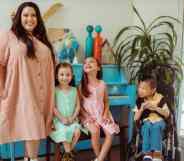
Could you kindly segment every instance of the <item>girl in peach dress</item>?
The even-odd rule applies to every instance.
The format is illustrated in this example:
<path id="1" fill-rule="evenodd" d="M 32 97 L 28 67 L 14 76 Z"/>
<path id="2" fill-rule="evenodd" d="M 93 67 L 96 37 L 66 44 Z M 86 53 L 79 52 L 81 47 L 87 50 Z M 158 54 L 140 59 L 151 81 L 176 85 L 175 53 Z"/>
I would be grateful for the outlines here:
<path id="1" fill-rule="evenodd" d="M 47 38 L 46 32 L 38 6 L 32 2 L 24 2 L 18 7 L 15 17 L 13 17 L 13 23 L 10 31 L 6 32 L 1 31 L 0 34 L 0 144 L 18 141 L 25 141 L 26 152 L 25 156 L 25 160 L 31 159 L 31 161 L 37 161 L 39 143 L 40 139 L 46 138 L 50 132 L 54 105 L 54 65 L 52 57 L 53 51 L 50 43 Z"/>
<path id="2" fill-rule="evenodd" d="M 95 58 L 90 57 L 85 59 L 83 69 L 83 75 L 82 82 L 80 86 L 80 91 L 82 100 L 81 115 L 81 120 L 84 125 L 89 131 L 91 135 L 91 139 L 92 147 L 96 156 L 95 161 L 104 161 L 105 158 L 111 146 L 112 142 L 113 134 L 118 133 L 119 131 L 119 127 L 114 121 L 112 117 L 111 113 L 109 109 L 108 99 L 107 88 L 105 82 L 102 80 L 100 80 L 100 69 L 101 69 L 100 65 Z M 100 129 L 102 128 L 105 134 L 105 138 L 104 142 L 102 146 L 100 146 L 99 137 L 100 139 Z"/>

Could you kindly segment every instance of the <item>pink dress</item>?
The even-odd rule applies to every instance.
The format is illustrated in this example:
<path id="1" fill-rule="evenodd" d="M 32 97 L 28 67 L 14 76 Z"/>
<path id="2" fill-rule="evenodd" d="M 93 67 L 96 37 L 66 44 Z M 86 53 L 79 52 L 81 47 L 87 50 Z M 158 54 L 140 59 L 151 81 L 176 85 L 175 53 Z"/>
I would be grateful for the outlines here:
<path id="1" fill-rule="evenodd" d="M 106 89 L 106 85 L 102 79 L 96 87 L 90 86 L 88 86 L 90 93 L 91 93 L 89 97 L 83 97 L 83 108 L 85 112 L 81 114 L 81 120 L 85 127 L 88 123 L 96 124 L 96 126 L 101 127 L 110 133 L 110 134 L 119 133 L 119 126 L 116 124 L 115 123 L 111 114 L 111 112 L 106 120 L 103 119 L 104 105 L 104 96 Z"/>
<path id="2" fill-rule="evenodd" d="M 0 31 L 0 65 L 4 66 L 6 69 L 5 87 L 0 102 L 0 144 L 14 141 L 27 140 L 35 140 L 39 139 L 44 138 L 50 133 L 51 128 L 51 124 L 53 112 L 54 102 L 54 78 L 53 71 L 54 69 L 52 61 L 51 54 L 49 48 L 37 39 L 33 37 L 33 41 L 35 46 L 37 59 L 29 59 L 26 55 L 26 45 L 19 41 L 11 31 L 5 32 Z"/>

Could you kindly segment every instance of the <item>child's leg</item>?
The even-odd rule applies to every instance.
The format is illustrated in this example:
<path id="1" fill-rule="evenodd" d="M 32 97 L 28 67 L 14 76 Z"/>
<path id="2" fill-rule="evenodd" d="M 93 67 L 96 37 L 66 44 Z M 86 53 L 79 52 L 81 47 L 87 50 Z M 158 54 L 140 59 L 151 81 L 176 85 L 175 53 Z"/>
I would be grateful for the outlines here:
<path id="1" fill-rule="evenodd" d="M 71 152 L 72 148 L 71 147 L 71 143 L 65 142 L 63 142 L 64 148 L 66 153 L 67 153 Z"/>
<path id="2" fill-rule="evenodd" d="M 151 151 L 150 142 L 150 130 L 152 127 L 152 123 L 148 121 L 145 121 L 142 126 L 141 129 L 141 133 L 143 141 L 142 144 L 142 150 L 145 154 L 146 153 Z"/>
<path id="3" fill-rule="evenodd" d="M 25 141 L 25 149 L 27 150 L 25 150 L 29 158 L 34 159 L 36 159 L 38 157 L 38 153 L 39 145 L 40 141 L 38 140 L 32 140 L 30 141 Z"/>
<path id="4" fill-rule="evenodd" d="M 59 160 L 63 159 L 62 158 L 61 153 L 61 147 L 60 143 L 57 143 L 55 146 L 55 152 L 54 157 L 54 161 Z"/>
<path id="5" fill-rule="evenodd" d="M 165 123 L 163 120 L 155 123 L 153 123 L 150 136 L 151 150 L 153 150 L 157 152 L 160 152 L 161 155 L 162 147 L 162 143 L 163 131 L 165 128 Z"/>
<path id="6" fill-rule="evenodd" d="M 98 157 L 98 161 L 104 161 L 104 160 L 108 153 L 111 147 L 112 143 L 112 139 L 113 137 L 108 131 L 104 130 L 105 135 L 105 139 L 101 149 L 100 153 Z"/>
<path id="7" fill-rule="evenodd" d="M 91 124 L 91 123 L 87 125 L 88 130 L 90 131 L 91 137 L 91 141 L 92 147 L 96 156 L 98 156 L 100 152 L 100 144 L 99 140 L 100 136 L 100 127 L 99 127 L 94 124 Z"/>
<path id="8" fill-rule="evenodd" d="M 76 144 L 77 143 L 80 136 L 80 129 L 75 129 L 74 135 L 72 141 L 72 145 L 71 146 L 72 150 L 73 150 Z"/>
<path id="9" fill-rule="evenodd" d="M 25 146 L 24 150 L 25 148 L 24 152 L 25 150 L 24 155 L 24 161 L 28 161 L 28 157 L 29 159 L 27 150 L 26 145 L 23 146 Z M 26 143 L 25 142 L 25 144 L 26 144 Z"/>

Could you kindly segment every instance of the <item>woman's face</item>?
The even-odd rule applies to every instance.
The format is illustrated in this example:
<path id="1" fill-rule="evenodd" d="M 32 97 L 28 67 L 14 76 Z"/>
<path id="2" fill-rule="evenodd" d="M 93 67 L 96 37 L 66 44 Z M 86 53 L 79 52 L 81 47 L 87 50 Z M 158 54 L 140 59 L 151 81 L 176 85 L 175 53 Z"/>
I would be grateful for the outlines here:
<path id="1" fill-rule="evenodd" d="M 22 11 L 21 18 L 21 23 L 24 29 L 29 32 L 33 32 L 34 28 L 35 29 L 37 25 L 37 21 L 36 10 L 35 12 L 34 8 L 27 6 L 29 7 L 25 7 Z"/>
<path id="2" fill-rule="evenodd" d="M 84 62 L 83 69 L 85 73 L 96 72 L 100 70 L 100 69 L 96 60 L 97 59 L 92 58 L 94 57 L 88 57 L 90 58 L 86 58 Z"/>

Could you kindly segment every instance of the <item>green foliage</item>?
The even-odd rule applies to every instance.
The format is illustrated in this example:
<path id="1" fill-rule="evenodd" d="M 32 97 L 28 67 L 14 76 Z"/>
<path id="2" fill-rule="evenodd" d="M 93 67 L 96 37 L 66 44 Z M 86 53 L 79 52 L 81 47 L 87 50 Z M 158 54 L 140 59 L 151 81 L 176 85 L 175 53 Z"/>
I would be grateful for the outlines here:
<path id="1" fill-rule="evenodd" d="M 129 74 L 130 82 L 134 82 L 138 80 L 138 78 L 142 75 L 146 73 L 155 73 L 159 81 L 166 85 L 171 85 L 173 86 L 176 81 L 179 82 L 182 80 L 183 76 L 182 68 L 183 64 L 180 58 L 174 55 L 174 50 L 176 46 L 177 42 L 177 35 L 175 27 L 176 24 L 180 24 L 179 20 L 173 17 L 169 16 L 160 16 L 155 18 L 151 23 L 147 25 L 144 21 L 135 7 L 133 5 L 133 10 L 140 21 L 140 25 L 129 26 L 122 28 L 116 36 L 114 42 L 113 46 L 114 54 L 113 54 L 116 65 L 117 64 L 124 68 Z"/>

